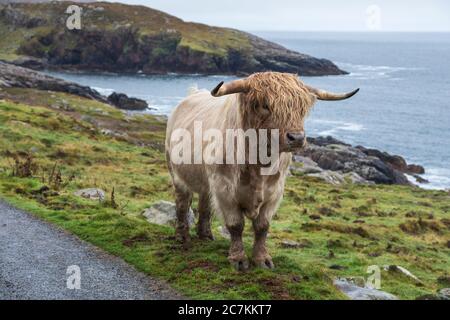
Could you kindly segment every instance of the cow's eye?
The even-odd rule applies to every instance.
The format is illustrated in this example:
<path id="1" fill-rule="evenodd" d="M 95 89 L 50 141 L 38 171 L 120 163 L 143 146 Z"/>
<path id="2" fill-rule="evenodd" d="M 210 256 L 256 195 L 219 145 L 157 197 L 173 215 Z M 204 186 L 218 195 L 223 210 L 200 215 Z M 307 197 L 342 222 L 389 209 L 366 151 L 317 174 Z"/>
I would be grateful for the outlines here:
<path id="1" fill-rule="evenodd" d="M 263 104 L 263 109 L 268 110 L 269 110 L 269 108 L 268 104 Z"/>

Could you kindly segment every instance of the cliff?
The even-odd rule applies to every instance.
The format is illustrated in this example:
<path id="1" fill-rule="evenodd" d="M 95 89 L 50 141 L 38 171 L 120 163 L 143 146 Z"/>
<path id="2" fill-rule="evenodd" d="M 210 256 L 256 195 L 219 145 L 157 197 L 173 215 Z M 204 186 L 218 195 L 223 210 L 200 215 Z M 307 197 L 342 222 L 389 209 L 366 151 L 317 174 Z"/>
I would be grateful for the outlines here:
<path id="1" fill-rule="evenodd" d="M 67 70 L 73 70 L 162 74 L 170 73 L 229 74 L 237 75 L 269 70 L 296 73 L 305 76 L 336 75 L 345 73 L 330 61 L 295 52 L 250 34 L 233 29 L 213 27 L 202 24 L 186 22 L 178 18 L 144 6 L 134 6 L 117 3 L 75 3 L 82 7 L 81 30 L 67 30 L 66 21 L 69 16 L 65 11 L 72 2 L 52 2 L 50 3 L 13 3 L 0 5 L 0 59 L 33 68 L 53 68 Z"/>

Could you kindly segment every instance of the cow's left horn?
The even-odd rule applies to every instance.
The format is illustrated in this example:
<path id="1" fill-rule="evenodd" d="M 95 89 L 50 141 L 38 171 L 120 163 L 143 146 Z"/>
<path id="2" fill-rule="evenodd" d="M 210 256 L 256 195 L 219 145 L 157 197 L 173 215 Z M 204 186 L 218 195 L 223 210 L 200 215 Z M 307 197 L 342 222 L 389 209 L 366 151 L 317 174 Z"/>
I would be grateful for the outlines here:
<path id="1" fill-rule="evenodd" d="M 328 92 L 324 90 L 319 89 L 308 86 L 306 86 L 307 89 L 320 100 L 336 101 L 341 100 L 347 99 L 355 95 L 359 90 L 359 88 L 355 90 L 348 93 L 334 93 Z"/>
<path id="2" fill-rule="evenodd" d="M 211 95 L 215 97 L 218 97 L 230 94 L 238 93 L 243 92 L 247 92 L 248 90 L 246 81 L 242 79 L 238 80 L 237 80 L 224 84 L 223 80 L 211 91 Z"/>

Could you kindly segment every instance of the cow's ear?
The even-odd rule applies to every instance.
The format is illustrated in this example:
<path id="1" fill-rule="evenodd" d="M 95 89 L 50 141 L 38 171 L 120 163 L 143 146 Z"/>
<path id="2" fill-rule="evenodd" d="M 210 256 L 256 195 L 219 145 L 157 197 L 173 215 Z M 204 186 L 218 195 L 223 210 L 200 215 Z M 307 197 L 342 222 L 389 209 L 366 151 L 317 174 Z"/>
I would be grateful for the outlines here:
<path id="1" fill-rule="evenodd" d="M 211 95 L 215 97 L 218 97 L 231 94 L 248 92 L 248 85 L 246 80 L 243 79 L 237 80 L 224 84 L 223 80 L 211 91 Z"/>

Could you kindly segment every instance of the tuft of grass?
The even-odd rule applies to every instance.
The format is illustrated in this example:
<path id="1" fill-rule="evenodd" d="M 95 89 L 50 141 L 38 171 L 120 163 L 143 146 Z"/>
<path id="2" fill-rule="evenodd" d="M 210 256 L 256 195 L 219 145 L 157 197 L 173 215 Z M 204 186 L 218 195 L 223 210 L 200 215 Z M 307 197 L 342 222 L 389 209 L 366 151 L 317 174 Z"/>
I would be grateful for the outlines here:
<path id="1" fill-rule="evenodd" d="M 418 220 L 410 221 L 408 221 L 399 225 L 400 228 L 403 232 L 408 233 L 415 235 L 422 234 L 428 232 L 428 231 L 433 232 L 440 233 L 442 230 L 444 226 L 438 222 L 434 221 L 430 221 L 422 220 L 420 217 Z"/>

